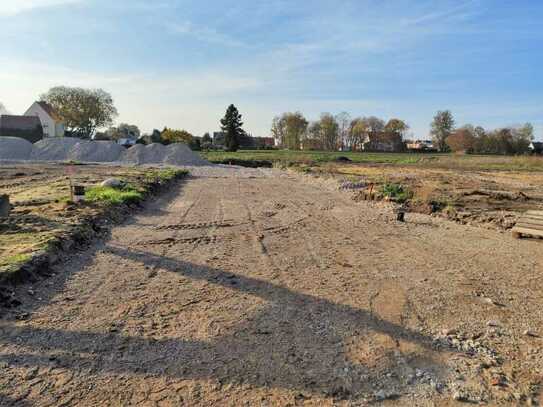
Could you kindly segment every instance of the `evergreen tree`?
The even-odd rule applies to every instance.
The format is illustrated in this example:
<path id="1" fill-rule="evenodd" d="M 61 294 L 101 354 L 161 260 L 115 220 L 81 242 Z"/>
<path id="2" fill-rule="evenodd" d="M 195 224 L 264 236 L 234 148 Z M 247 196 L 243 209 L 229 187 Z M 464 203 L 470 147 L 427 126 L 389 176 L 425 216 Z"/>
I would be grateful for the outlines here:
<path id="1" fill-rule="evenodd" d="M 237 109 L 232 103 L 228 108 L 224 117 L 221 121 L 221 128 L 225 135 L 225 146 L 227 151 L 237 151 L 239 147 L 239 143 L 241 138 L 246 132 L 242 129 L 243 123 L 241 120 L 242 116 Z"/>

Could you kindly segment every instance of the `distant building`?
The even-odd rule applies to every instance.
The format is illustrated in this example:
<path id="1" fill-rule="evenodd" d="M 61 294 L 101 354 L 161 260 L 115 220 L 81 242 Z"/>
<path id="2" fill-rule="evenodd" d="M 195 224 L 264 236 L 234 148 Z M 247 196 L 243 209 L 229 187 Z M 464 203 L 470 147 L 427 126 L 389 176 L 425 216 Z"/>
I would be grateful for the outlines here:
<path id="1" fill-rule="evenodd" d="M 393 133 L 381 132 L 375 134 L 371 134 L 366 137 L 362 144 L 362 150 L 370 152 L 400 152 L 405 151 L 405 144 L 402 139 L 401 135 Z"/>
<path id="2" fill-rule="evenodd" d="M 407 140 L 406 142 L 406 146 L 408 150 L 421 151 L 433 151 L 437 150 L 434 147 L 432 140 Z"/>
<path id="3" fill-rule="evenodd" d="M 534 142 L 536 141 L 532 142 L 531 143 L 529 147 L 532 153 L 533 152 L 535 154 L 543 154 L 543 142 Z"/>
<path id="4" fill-rule="evenodd" d="M 34 143 L 42 139 L 44 136 L 43 128 L 40 119 L 36 116 L 0 115 L 0 136 L 5 137 L 17 137 L 26 139 L 30 142 Z"/>
<path id="5" fill-rule="evenodd" d="M 65 134 L 65 127 L 60 117 L 51 105 L 42 101 L 34 102 L 29 109 L 25 112 L 24 116 L 31 116 L 38 117 L 42 125 L 44 137 L 63 137 Z"/>
<path id="6" fill-rule="evenodd" d="M 275 138 L 273 137 L 255 137 L 257 148 L 271 148 L 275 147 Z"/>
<path id="7" fill-rule="evenodd" d="M 214 147 L 221 148 L 225 146 L 225 133 L 223 132 L 213 132 L 213 134 L 212 139 L 213 139 L 212 143 Z"/>

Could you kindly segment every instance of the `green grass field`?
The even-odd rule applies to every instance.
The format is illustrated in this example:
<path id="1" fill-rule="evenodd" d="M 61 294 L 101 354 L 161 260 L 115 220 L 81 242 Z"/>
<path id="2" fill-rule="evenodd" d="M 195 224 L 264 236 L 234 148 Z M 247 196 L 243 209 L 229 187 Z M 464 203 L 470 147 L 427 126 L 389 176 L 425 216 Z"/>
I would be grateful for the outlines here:
<path id="1" fill-rule="evenodd" d="M 543 156 L 494 156 L 439 154 L 411 153 L 381 153 L 347 152 L 294 151 L 286 150 L 241 150 L 236 152 L 215 151 L 201 152 L 202 156 L 211 162 L 218 163 L 249 164 L 256 161 L 266 161 L 278 166 L 295 166 L 300 165 L 319 166 L 323 164 L 334 162 L 340 157 L 346 157 L 354 163 L 365 164 L 383 164 L 403 166 L 410 165 L 429 167 L 486 171 L 491 170 L 514 171 L 543 171 Z"/>

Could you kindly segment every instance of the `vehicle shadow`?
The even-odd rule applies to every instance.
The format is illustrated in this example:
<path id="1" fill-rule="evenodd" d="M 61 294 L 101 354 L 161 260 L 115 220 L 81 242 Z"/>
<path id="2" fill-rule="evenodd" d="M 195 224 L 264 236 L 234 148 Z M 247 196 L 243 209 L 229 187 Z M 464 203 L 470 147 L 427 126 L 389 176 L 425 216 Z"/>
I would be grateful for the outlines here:
<path id="1" fill-rule="evenodd" d="M 114 332 L 105 333 L 48 329 L 30 326 L 3 325 L 4 333 L 0 335 L 0 342 L 4 345 L 16 344 L 30 350 L 24 354 L 1 355 L 0 360 L 15 365 L 50 366 L 52 360 L 58 365 L 78 371 L 86 370 L 102 374 L 145 374 L 184 379 L 212 379 L 222 385 L 230 383 L 236 385 L 243 383 L 265 388 L 282 388 L 316 396 L 343 399 L 358 399 L 374 392 L 376 383 L 400 393 L 407 391 L 412 382 L 402 375 L 411 372 L 410 358 L 414 356 L 437 375 L 446 373 L 439 354 L 454 351 L 450 349 L 437 349 L 431 337 L 385 320 L 367 311 L 295 291 L 268 281 L 253 278 L 146 252 L 108 245 L 107 249 L 118 256 L 160 268 L 194 280 L 200 280 L 263 299 L 265 303 L 256 313 L 209 340 L 188 340 L 173 338 L 156 340 L 148 337 L 129 336 Z M 393 346 L 380 356 L 376 364 L 365 363 L 363 358 L 353 357 L 351 346 L 353 342 L 364 345 L 376 334 L 389 338 Z M 403 343 L 418 348 L 412 356 Z M 391 371 L 403 373 L 390 376 L 385 375 Z M 370 347 L 366 355 L 372 356 Z"/>

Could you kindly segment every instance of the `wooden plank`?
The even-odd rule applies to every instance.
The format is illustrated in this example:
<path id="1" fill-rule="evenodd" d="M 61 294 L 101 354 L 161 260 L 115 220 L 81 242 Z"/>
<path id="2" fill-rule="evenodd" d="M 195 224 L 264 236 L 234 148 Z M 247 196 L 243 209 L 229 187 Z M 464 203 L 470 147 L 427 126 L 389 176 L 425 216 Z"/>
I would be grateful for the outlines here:
<path id="1" fill-rule="evenodd" d="M 517 234 L 528 235 L 534 236 L 543 237 L 543 230 L 538 230 L 526 228 L 517 227 L 515 226 L 512 230 L 513 235 Z"/>
<path id="2" fill-rule="evenodd" d="M 530 210 L 525 213 L 528 215 L 543 216 L 543 211 L 535 210 Z"/>

